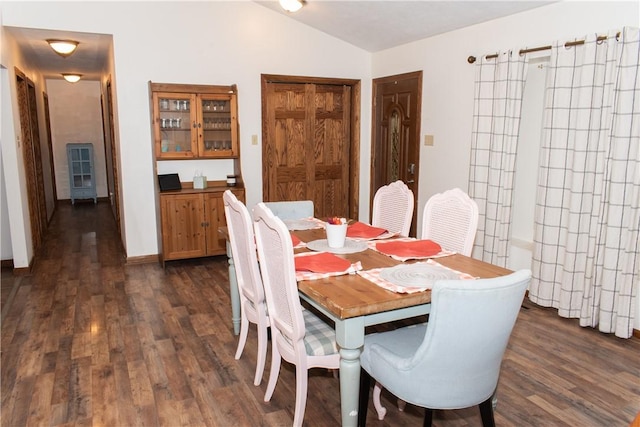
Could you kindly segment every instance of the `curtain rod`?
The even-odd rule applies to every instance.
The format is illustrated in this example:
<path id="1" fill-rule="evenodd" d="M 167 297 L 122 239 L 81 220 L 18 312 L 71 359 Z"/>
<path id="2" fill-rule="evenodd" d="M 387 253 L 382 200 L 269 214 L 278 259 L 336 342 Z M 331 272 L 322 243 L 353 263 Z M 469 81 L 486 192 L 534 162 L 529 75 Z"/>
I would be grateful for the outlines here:
<path id="1" fill-rule="evenodd" d="M 519 53 L 521 55 L 528 53 L 541 51 L 553 49 L 551 45 L 546 45 L 548 46 L 544 46 L 520 50 Z M 584 44 L 586 40 L 577 40 L 575 41 L 566 42 L 564 46 L 566 47 L 570 47 Z M 469 64 L 473 64 L 476 60 L 476 56 L 469 56 L 467 60 Z M 498 53 L 486 55 L 487 60 L 488 59 L 498 58 Z M 598 42 L 606 40 L 609 36 L 598 36 L 596 40 Z M 620 31 L 615 36 L 617 40 L 620 35 Z"/>

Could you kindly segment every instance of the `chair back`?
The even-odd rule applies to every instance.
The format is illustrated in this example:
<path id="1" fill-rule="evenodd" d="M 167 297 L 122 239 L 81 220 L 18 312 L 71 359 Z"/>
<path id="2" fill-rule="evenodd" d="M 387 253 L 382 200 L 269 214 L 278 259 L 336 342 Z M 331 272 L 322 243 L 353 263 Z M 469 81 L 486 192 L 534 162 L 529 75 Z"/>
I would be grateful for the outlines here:
<path id="1" fill-rule="evenodd" d="M 436 241 L 442 248 L 468 256 L 472 253 L 478 222 L 478 207 L 475 201 L 459 188 L 455 188 L 432 196 L 427 202 L 423 211 L 422 232 L 421 238 Z"/>
<path id="2" fill-rule="evenodd" d="M 282 220 L 274 215 L 264 203 L 259 203 L 254 207 L 253 214 L 258 256 L 260 263 L 271 327 L 272 337 L 285 360 L 297 360 L 296 355 L 306 354 L 303 340 L 305 333 L 305 325 L 296 281 L 293 246 L 290 234 Z"/>
<path id="3" fill-rule="evenodd" d="M 383 228 L 392 233 L 398 233 L 403 236 L 408 236 L 410 231 L 414 208 L 414 196 L 412 192 L 403 181 L 399 180 L 381 187 L 376 191 L 373 202 L 372 215 L 372 226 Z"/>
<path id="4" fill-rule="evenodd" d="M 312 217 L 314 216 L 314 202 L 310 200 L 302 200 L 298 201 L 291 201 L 263 202 L 272 212 L 275 216 L 283 220 L 294 220 Z"/>
<path id="5" fill-rule="evenodd" d="M 423 342 L 412 356 L 396 360 L 397 371 L 375 376 L 391 392 L 403 400 L 426 408 L 443 409 L 457 409 L 477 405 L 491 397 L 497 386 L 501 362 L 532 274 L 529 270 L 521 270 L 509 275 L 491 279 L 438 281 L 433 285 L 431 309 Z"/>
<path id="6" fill-rule="evenodd" d="M 230 240 L 230 244 L 236 273 L 237 283 L 241 297 L 250 301 L 253 307 L 266 304 L 262 280 L 257 259 L 255 239 L 252 219 L 247 208 L 229 189 L 223 193 L 224 209 Z"/>

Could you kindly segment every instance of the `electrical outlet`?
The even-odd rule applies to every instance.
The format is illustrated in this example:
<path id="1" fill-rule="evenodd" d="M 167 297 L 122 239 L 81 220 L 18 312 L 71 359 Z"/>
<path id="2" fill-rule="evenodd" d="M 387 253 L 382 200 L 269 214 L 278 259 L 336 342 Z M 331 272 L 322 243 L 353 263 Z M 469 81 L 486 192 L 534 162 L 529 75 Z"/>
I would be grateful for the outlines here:
<path id="1" fill-rule="evenodd" d="M 427 146 L 433 146 L 434 144 L 434 139 L 433 135 L 425 135 L 424 138 L 424 145 Z"/>

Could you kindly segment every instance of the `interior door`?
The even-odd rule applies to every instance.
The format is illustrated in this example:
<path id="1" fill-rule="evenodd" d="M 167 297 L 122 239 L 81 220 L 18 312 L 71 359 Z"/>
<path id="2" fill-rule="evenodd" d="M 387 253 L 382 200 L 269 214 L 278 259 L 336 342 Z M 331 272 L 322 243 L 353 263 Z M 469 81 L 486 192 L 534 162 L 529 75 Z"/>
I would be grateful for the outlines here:
<path id="1" fill-rule="evenodd" d="M 106 110 L 105 121 L 103 125 L 103 132 L 109 138 L 105 138 L 105 149 L 107 169 L 107 178 L 109 194 L 113 215 L 115 219 L 118 232 L 121 237 L 120 201 L 119 190 L 119 173 L 115 137 L 114 116 L 113 95 L 111 79 L 109 78 L 106 84 L 105 96 L 106 104 Z"/>
<path id="2" fill-rule="evenodd" d="M 315 217 L 339 216 L 357 218 L 358 173 L 357 168 L 357 151 L 358 142 L 355 138 L 354 119 L 354 81 L 347 85 L 343 82 L 310 78 L 306 81 L 289 81 L 281 76 L 263 76 L 263 201 L 314 200 Z"/>
<path id="3" fill-rule="evenodd" d="M 417 208 L 417 200 L 419 181 L 420 128 L 422 79 L 422 71 L 405 74 L 373 79 L 373 118 L 372 122 L 373 134 L 371 172 L 371 204 L 377 188 L 398 180 L 405 182 L 414 195 L 415 204 L 410 235 L 416 236 Z"/>
<path id="4" fill-rule="evenodd" d="M 55 203 L 57 199 L 57 189 L 55 177 L 55 166 L 53 154 L 52 136 L 51 129 L 50 113 L 48 95 L 43 92 L 44 109 L 47 140 L 47 147 L 48 145 L 50 172 L 51 170 L 52 178 L 51 183 L 53 192 L 52 197 Z M 53 209 L 50 214 L 49 212 L 47 222 L 51 219 L 53 215 Z M 54 207 L 55 210 L 55 204 Z"/>
<path id="5" fill-rule="evenodd" d="M 37 113 L 34 84 L 20 70 L 16 69 L 16 82 L 23 151 L 30 221 L 34 252 L 40 247 L 47 224 L 47 220 L 40 141 L 38 128 Z"/>

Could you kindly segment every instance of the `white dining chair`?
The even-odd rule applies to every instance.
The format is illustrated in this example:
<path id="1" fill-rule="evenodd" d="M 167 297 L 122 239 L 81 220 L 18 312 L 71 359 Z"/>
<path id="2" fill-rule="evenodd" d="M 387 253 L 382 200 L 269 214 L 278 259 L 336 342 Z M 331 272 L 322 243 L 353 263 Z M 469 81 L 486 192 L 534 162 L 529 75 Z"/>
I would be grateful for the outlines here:
<path id="1" fill-rule="evenodd" d="M 310 200 L 297 200 L 295 201 L 264 202 L 266 206 L 270 209 L 275 216 L 283 220 L 294 220 L 312 217 L 314 216 L 314 202 Z"/>
<path id="2" fill-rule="evenodd" d="M 359 414 L 358 426 L 365 426 L 370 383 L 372 377 L 396 396 L 406 402 L 425 408 L 424 426 L 431 426 L 433 410 L 459 409 L 479 405 L 484 427 L 494 426 L 492 398 L 496 390 L 503 356 L 518 315 L 524 295 L 531 278 L 531 270 L 521 270 L 509 275 L 490 279 L 437 281 L 432 288 L 431 309 L 428 323 L 401 328 L 392 331 L 367 335 L 360 359 L 362 368 L 361 375 Z"/>
<path id="3" fill-rule="evenodd" d="M 264 400 L 269 402 L 274 391 L 279 374 L 282 359 L 296 366 L 296 394 L 293 426 L 302 426 L 306 404 L 308 383 L 308 369 L 316 368 L 338 369 L 340 360 L 336 342 L 334 329 L 309 310 L 304 310 L 301 304 L 296 280 L 292 241 L 288 230 L 282 220 L 275 216 L 263 202 L 254 207 L 254 226 L 259 259 L 271 325 L 272 359 L 269 380 Z"/>
<path id="4" fill-rule="evenodd" d="M 253 225 L 253 221 L 247 208 L 229 189 L 223 193 L 224 209 L 240 297 L 241 317 L 239 340 L 235 356 L 236 360 L 240 359 L 246 343 L 250 323 L 256 324 L 257 328 L 258 342 L 256 369 L 254 379 L 254 385 L 260 385 L 263 376 L 268 345 L 268 332 L 269 322 L 263 285 L 258 263 Z"/>
<path id="5" fill-rule="evenodd" d="M 412 192 L 403 181 L 399 180 L 381 187 L 375 192 L 372 210 L 372 226 L 379 227 L 385 229 L 389 232 L 394 233 L 398 233 L 402 236 L 408 236 L 410 231 L 414 208 L 414 196 Z"/>
<path id="6" fill-rule="evenodd" d="M 429 198 L 424 208 L 423 214 L 421 238 L 435 241 L 444 249 L 452 251 L 468 256 L 472 253 L 478 222 L 478 204 L 459 188 L 455 188 L 441 193 L 436 194 Z"/>

